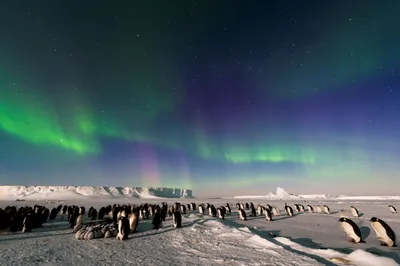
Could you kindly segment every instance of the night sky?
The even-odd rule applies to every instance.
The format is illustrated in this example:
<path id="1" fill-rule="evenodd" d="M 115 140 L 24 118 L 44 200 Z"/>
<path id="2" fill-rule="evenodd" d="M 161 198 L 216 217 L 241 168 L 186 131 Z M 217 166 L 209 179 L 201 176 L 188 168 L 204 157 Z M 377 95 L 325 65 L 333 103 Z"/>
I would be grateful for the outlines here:
<path id="1" fill-rule="evenodd" d="M 114 186 L 158 186 L 194 189 L 194 195 L 232 195 L 265 194 L 281 186 L 294 193 L 317 193 L 379 195 L 397 194 L 400 183 L 400 38 L 398 16 L 400 9 L 400 1 L 227 1 L 223 0 L 149 1 L 20 1 L 0 1 L 0 185 L 91 185 Z"/>

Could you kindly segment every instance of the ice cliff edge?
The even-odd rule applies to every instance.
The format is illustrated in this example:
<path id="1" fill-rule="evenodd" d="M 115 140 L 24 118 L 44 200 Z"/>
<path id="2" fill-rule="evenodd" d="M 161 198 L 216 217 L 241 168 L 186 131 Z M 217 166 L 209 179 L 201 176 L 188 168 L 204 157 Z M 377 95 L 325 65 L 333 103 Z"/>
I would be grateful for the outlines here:
<path id="1" fill-rule="evenodd" d="M 115 187 L 93 186 L 0 186 L 0 200 L 31 199 L 62 199 L 85 198 L 162 198 L 193 198 L 192 190 L 185 189 L 171 188 L 145 187 Z"/>

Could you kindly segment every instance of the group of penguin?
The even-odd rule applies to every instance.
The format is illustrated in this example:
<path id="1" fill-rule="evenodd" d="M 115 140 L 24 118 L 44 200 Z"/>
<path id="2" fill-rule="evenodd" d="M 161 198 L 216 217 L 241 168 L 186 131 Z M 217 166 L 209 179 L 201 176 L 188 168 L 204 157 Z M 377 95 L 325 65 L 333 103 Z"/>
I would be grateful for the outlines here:
<path id="1" fill-rule="evenodd" d="M 371 226 L 375 232 L 377 237 L 382 245 L 380 246 L 396 247 L 396 236 L 394 232 L 390 226 L 386 222 L 381 219 L 376 217 L 372 217 L 369 221 L 371 222 Z M 340 220 L 341 226 L 347 236 L 349 241 L 355 243 L 366 243 L 362 236 L 361 231 L 357 224 L 346 216 L 342 209 L 340 212 Z M 357 217 L 361 217 L 356 207 L 351 206 L 351 212 L 352 216 Z M 389 204 L 389 208 L 392 213 L 398 213 L 395 207 Z"/>
<path id="2" fill-rule="evenodd" d="M 48 219 L 53 220 L 59 211 L 51 211 L 47 208 L 43 206 L 37 205 L 32 206 L 34 207 L 29 206 L 17 208 L 16 206 L 8 206 L 4 208 L 4 210 L 0 208 L 0 231 L 6 230 L 12 232 L 17 232 L 21 231 L 25 233 L 26 232 L 31 232 L 33 229 L 43 227 L 43 223 L 46 223 Z"/>
<path id="3" fill-rule="evenodd" d="M 74 229 L 76 239 L 83 240 L 90 240 L 98 238 L 103 238 L 116 237 L 117 240 L 128 240 L 129 234 L 137 232 L 139 220 L 147 220 L 152 218 L 152 229 L 158 229 L 162 228 L 167 216 L 172 217 L 174 229 L 182 227 L 182 214 L 186 214 L 187 209 L 192 210 L 196 209 L 195 203 L 188 204 L 187 207 L 177 202 L 172 206 L 168 206 L 167 202 L 162 202 L 161 206 L 156 204 L 143 204 L 139 206 L 133 205 L 121 205 L 115 204 L 100 208 L 98 218 L 102 221 L 84 223 L 85 208 L 83 207 L 77 208 L 75 205 L 74 212 L 76 215 L 69 218 L 69 222 Z M 88 217 L 94 220 L 97 213 L 96 209 L 92 207 L 89 210 Z"/>
<path id="4" fill-rule="evenodd" d="M 54 220 L 58 215 L 67 216 L 70 227 L 74 229 L 76 239 L 85 240 L 114 237 L 119 240 L 128 240 L 129 234 L 137 232 L 139 220 L 145 220 L 152 219 L 152 229 L 158 229 L 162 228 L 167 216 L 172 217 L 173 227 L 178 228 L 182 227 L 182 214 L 196 210 L 196 203 L 191 203 L 186 205 L 176 202 L 170 207 L 166 202 L 162 202 L 161 206 L 157 204 L 125 205 L 121 206 L 117 204 L 101 207 L 98 212 L 93 206 L 89 208 L 87 215 L 89 222 L 84 222 L 86 212 L 85 207 L 61 205 L 51 210 L 43 206 L 38 205 L 17 208 L 16 206 L 7 206 L 4 210 L 0 208 L 0 230 L 8 230 L 11 232 L 30 232 L 34 229 L 40 227 L 49 220 Z M 249 216 L 265 215 L 266 221 L 273 221 L 273 216 L 277 216 L 281 213 L 278 207 L 267 204 L 266 206 L 260 205 L 255 208 L 254 203 L 236 203 L 238 218 L 241 220 L 247 220 L 247 215 L 246 210 L 250 210 Z M 371 225 L 380 241 L 382 246 L 396 247 L 396 235 L 389 225 L 384 221 L 376 217 L 370 219 Z M 360 229 L 354 221 L 347 217 L 345 210 L 341 210 L 339 219 L 342 228 L 346 234 L 349 241 L 356 243 L 365 243 Z M 216 209 L 214 205 L 208 203 L 204 204 L 203 203 L 198 206 L 199 214 L 225 219 L 225 215 L 231 215 L 231 208 L 229 203 Z M 321 213 L 331 214 L 329 207 L 327 205 L 321 206 L 317 206 L 315 211 L 313 206 L 307 205 L 308 212 L 312 213 L 316 212 Z M 292 207 L 285 203 L 284 209 L 288 216 L 293 216 L 294 212 Z M 361 217 L 356 207 L 351 206 L 350 210 L 353 217 Z M 296 212 L 305 212 L 305 207 L 301 204 L 294 204 Z M 396 207 L 389 205 L 389 210 L 393 213 L 397 213 Z"/>

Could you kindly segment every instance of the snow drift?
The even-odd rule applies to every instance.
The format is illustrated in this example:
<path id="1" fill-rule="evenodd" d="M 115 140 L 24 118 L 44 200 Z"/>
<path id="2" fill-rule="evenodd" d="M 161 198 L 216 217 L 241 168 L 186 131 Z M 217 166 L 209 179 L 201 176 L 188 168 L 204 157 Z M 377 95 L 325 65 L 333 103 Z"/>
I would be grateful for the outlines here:
<path id="1" fill-rule="evenodd" d="M 55 200 L 68 199 L 80 199 L 78 198 L 86 199 L 91 198 L 95 199 L 102 198 L 192 198 L 192 190 L 185 189 L 169 188 L 143 187 L 112 187 L 90 186 L 0 186 L 0 199 L 5 200 L 9 200 L 24 199 L 28 200 L 43 199 L 51 199 Z"/>
<path id="2" fill-rule="evenodd" d="M 259 199 L 278 200 L 293 200 L 300 199 L 302 198 L 298 195 L 296 195 L 289 193 L 284 189 L 280 187 L 279 186 L 276 190 L 276 193 L 269 192 L 267 195 L 263 196 L 236 196 L 233 198 L 255 198 Z"/>

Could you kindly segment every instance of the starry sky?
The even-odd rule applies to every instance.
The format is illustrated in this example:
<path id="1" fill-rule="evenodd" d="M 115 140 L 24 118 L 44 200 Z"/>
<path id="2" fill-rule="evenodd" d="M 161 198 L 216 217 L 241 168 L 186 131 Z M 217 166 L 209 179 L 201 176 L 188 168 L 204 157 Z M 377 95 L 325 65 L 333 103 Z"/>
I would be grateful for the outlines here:
<path id="1" fill-rule="evenodd" d="M 400 78 L 400 59 L 398 25 L 399 1 L 387 0 L 384 5 L 376 1 L 268 1 L 205 0 L 88 1 L 24 1 L 0 1 L 0 183 L 6 185 L 90 185 L 113 186 L 158 186 L 194 189 L 194 196 L 265 194 L 279 186 L 297 194 L 318 193 L 372 195 L 397 195 L 400 182 Z"/>

